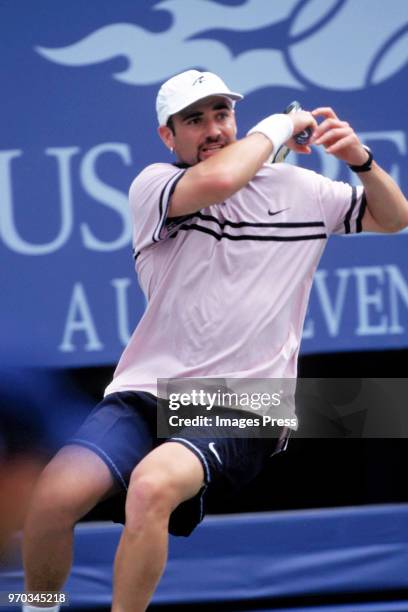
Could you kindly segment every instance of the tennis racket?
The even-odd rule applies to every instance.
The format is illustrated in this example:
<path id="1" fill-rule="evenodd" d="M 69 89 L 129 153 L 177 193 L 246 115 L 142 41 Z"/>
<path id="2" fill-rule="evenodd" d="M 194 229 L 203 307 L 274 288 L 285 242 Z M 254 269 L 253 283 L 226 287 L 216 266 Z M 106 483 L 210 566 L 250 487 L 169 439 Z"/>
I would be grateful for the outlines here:
<path id="1" fill-rule="evenodd" d="M 284 143 L 278 150 L 273 158 L 272 163 L 279 163 L 285 161 L 286 158 L 290 151 L 289 147 Z M 307 128 L 294 136 L 295 143 L 303 145 L 307 143 L 312 133 L 312 128 Z M 284 111 L 285 114 L 289 114 L 303 109 L 298 101 L 293 101 L 288 105 Z"/>

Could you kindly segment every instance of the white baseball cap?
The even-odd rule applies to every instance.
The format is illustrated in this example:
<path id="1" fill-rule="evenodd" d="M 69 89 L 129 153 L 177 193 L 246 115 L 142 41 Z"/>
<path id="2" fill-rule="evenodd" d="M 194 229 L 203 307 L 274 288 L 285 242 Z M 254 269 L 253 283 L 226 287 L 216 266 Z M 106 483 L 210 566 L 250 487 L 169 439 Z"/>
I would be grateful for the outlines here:
<path id="1" fill-rule="evenodd" d="M 161 86 L 156 99 L 156 108 L 158 120 L 160 126 L 166 125 L 170 116 L 180 111 L 194 103 L 209 96 L 213 96 L 217 95 L 226 97 L 233 101 L 233 104 L 244 97 L 241 94 L 230 91 L 222 79 L 213 73 L 209 72 L 202 72 L 195 70 L 189 70 L 178 74 L 168 80 Z"/>

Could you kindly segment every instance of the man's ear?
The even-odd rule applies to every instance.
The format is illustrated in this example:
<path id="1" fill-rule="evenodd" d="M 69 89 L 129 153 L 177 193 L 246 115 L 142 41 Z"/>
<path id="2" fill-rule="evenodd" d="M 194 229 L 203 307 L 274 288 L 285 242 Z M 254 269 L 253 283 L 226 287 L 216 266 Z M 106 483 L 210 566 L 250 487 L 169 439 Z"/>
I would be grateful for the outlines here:
<path id="1" fill-rule="evenodd" d="M 174 139 L 173 134 L 171 130 L 168 126 L 159 126 L 158 129 L 158 133 L 161 139 L 167 148 L 171 151 L 173 151 L 174 147 Z"/>
<path id="2" fill-rule="evenodd" d="M 236 110 L 232 109 L 233 117 L 235 126 L 234 128 L 234 132 L 235 138 L 237 138 L 238 128 L 236 120 L 235 111 Z"/>

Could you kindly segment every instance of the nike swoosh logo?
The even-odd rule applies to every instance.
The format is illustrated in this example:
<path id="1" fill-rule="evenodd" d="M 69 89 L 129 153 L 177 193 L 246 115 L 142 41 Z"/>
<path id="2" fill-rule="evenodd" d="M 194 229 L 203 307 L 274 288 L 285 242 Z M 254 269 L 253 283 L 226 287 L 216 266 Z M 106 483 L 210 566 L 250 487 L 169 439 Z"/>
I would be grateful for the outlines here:
<path id="1" fill-rule="evenodd" d="M 276 211 L 272 212 L 268 210 L 268 214 L 271 216 L 273 216 L 283 212 L 290 209 L 288 208 L 290 207 Z"/>
<path id="2" fill-rule="evenodd" d="M 208 446 L 210 451 L 213 453 L 221 465 L 222 465 L 222 461 L 216 449 L 215 448 L 215 444 L 214 442 L 210 442 Z"/>

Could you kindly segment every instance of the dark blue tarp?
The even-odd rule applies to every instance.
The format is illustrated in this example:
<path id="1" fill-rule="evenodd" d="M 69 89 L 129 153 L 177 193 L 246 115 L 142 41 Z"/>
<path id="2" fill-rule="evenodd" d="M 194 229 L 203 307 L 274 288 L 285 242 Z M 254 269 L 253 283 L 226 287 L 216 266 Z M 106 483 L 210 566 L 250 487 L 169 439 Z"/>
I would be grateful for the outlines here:
<path id="1" fill-rule="evenodd" d="M 393 600 L 392 593 L 408 593 L 408 505 L 402 504 L 315 510 L 310 510 L 208 517 L 189 539 L 171 538 L 168 565 L 154 598 L 156 604 L 184 604 L 204 603 L 222 606 L 222 602 L 254 601 L 254 610 L 267 600 L 298 599 L 300 605 L 290 609 L 299 611 L 302 598 L 319 597 L 320 606 L 308 607 L 307 611 L 391 612 L 395 610 L 408 610 L 408 602 Z M 76 530 L 75 563 L 65 590 L 69 593 L 71 609 L 77 610 L 110 605 L 113 558 L 121 531 L 120 526 L 103 523 L 79 525 Z M 0 591 L 22 591 L 22 574 L 20 562 L 17 558 L 0 578 Z M 333 602 L 345 596 L 356 599 L 356 603 L 333 606 Z M 378 601 L 378 592 L 384 592 L 384 603 Z"/>

